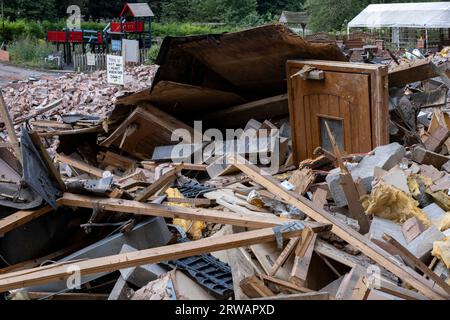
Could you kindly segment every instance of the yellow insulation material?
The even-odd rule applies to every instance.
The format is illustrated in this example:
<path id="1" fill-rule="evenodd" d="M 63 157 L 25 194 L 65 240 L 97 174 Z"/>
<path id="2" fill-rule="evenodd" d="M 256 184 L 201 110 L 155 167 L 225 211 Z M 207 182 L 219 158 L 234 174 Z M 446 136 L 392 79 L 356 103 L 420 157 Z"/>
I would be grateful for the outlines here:
<path id="1" fill-rule="evenodd" d="M 175 218 L 172 223 L 179 226 L 194 240 L 198 240 L 202 238 L 203 231 L 206 227 L 205 222 L 199 221 L 194 221 Z M 178 189 L 174 188 L 170 188 L 166 190 L 166 195 L 170 198 L 184 199 L 184 197 Z M 189 204 L 183 203 L 167 203 L 171 206 L 176 206 L 189 207 Z"/>
<path id="2" fill-rule="evenodd" d="M 445 241 L 438 241 L 434 242 L 434 247 L 432 253 L 432 255 L 436 257 L 442 261 L 446 266 L 448 268 L 450 268 L 450 237 L 447 238 L 443 240 Z"/>
<path id="3" fill-rule="evenodd" d="M 422 222 L 424 226 L 428 228 L 431 224 L 425 213 L 417 206 L 420 204 L 404 192 L 394 187 L 381 182 L 374 187 L 370 196 L 366 196 L 363 200 L 363 206 L 367 214 L 371 214 L 378 217 L 391 220 L 399 223 L 403 223 L 410 218 L 415 217 Z"/>

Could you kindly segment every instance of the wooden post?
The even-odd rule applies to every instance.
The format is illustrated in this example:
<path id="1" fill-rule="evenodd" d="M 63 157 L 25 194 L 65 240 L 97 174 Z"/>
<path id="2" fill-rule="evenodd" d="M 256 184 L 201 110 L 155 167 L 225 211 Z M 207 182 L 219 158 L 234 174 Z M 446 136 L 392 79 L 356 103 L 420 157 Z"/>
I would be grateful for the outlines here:
<path id="1" fill-rule="evenodd" d="M 8 134 L 8 138 L 12 145 L 15 155 L 21 164 L 23 164 L 23 161 L 18 139 L 16 135 L 13 123 L 5 103 L 2 93 L 0 89 L 0 116 L 3 121 L 5 124 Z"/>

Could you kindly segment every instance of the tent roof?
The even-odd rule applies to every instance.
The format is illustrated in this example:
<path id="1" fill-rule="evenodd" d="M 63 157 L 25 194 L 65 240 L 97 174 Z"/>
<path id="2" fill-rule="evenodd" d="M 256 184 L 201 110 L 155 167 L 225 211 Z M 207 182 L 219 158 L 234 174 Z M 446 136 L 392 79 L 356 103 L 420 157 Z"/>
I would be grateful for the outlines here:
<path id="1" fill-rule="evenodd" d="M 365 9 L 348 24 L 349 28 L 365 27 L 369 28 L 386 27 L 413 28 L 450 28 L 450 2 L 423 2 L 419 3 L 404 3 L 382 4 L 376 4 L 370 5 Z"/>
<path id="2" fill-rule="evenodd" d="M 151 17 L 155 16 L 151 9 L 147 3 L 126 3 L 125 7 L 124 7 L 120 16 L 122 17 L 126 13 L 128 9 L 133 17 Z"/>

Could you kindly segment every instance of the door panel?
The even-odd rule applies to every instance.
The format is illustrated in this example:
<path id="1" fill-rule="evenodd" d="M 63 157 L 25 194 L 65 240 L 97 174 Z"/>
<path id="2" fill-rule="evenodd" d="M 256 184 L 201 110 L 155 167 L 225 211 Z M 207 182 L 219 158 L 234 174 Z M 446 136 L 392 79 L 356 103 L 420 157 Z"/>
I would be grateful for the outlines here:
<path id="1" fill-rule="evenodd" d="M 325 72 L 325 79 L 321 81 L 311 80 L 304 80 L 298 76 L 293 79 L 294 98 L 291 107 L 291 117 L 294 121 L 293 132 L 295 139 L 296 148 L 299 152 L 298 159 L 302 160 L 313 157 L 313 151 L 329 138 L 324 136 L 320 124 L 322 118 L 329 118 L 337 126 L 337 120 L 342 122 L 342 143 L 345 151 L 349 153 L 360 152 L 369 152 L 372 148 L 372 136 L 370 113 L 370 76 L 366 74 L 331 72 Z"/>

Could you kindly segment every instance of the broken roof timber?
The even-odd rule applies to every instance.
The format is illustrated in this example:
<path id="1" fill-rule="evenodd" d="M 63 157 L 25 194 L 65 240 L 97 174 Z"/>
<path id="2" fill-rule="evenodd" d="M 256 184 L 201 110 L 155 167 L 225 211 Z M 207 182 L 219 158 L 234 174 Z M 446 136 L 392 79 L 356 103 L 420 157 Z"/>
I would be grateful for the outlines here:
<path id="1" fill-rule="evenodd" d="M 431 60 L 425 59 L 417 60 L 407 64 L 403 64 L 395 67 L 389 70 L 389 87 L 396 87 L 400 88 L 405 86 L 408 84 L 420 81 L 423 81 L 440 76 L 435 70 L 431 64 Z M 450 64 L 447 62 L 443 64 L 438 66 L 440 70 L 444 72 L 450 77 Z"/>
<path id="2" fill-rule="evenodd" d="M 167 218 L 176 218 L 205 221 L 212 223 L 228 224 L 238 226 L 252 228 L 260 228 L 273 227 L 290 221 L 289 220 L 281 219 L 270 214 L 254 213 L 241 214 L 232 212 L 226 212 L 214 210 L 173 206 L 168 206 L 151 203 L 144 203 L 120 199 L 108 199 L 65 193 L 63 197 L 58 200 L 59 205 L 86 208 L 93 208 L 98 206 L 106 211 L 132 213 L 138 215 L 155 216 L 159 216 Z M 326 231 L 331 226 L 313 222 L 302 222 L 316 232 Z"/>
<path id="3" fill-rule="evenodd" d="M 68 261 L 61 265 L 56 264 L 37 268 L 0 275 L 0 292 L 4 292 L 9 290 L 37 285 L 69 278 L 73 273 L 67 268 L 74 264 L 82 276 L 106 272 L 110 272 L 136 266 L 162 262 L 163 261 L 180 259 L 206 253 L 247 246 L 257 244 L 276 241 L 276 236 L 273 228 L 268 228 L 220 237 L 214 237 L 183 243 L 133 252 L 93 259 L 89 259 L 81 261 Z M 301 236 L 303 230 L 283 232 L 283 238 L 291 238 Z"/>

